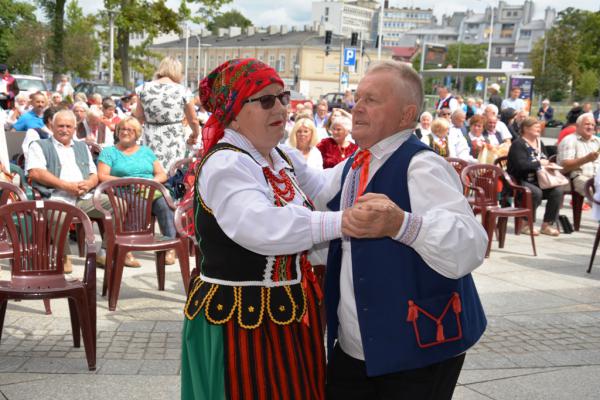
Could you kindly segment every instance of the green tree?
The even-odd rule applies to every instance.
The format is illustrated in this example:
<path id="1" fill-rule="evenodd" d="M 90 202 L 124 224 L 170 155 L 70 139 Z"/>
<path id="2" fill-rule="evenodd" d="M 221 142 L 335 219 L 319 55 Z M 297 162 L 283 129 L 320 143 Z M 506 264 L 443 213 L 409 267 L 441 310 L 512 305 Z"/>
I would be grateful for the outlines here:
<path id="1" fill-rule="evenodd" d="M 96 17 L 90 15 L 85 16 L 82 10 L 79 6 L 77 0 L 73 0 L 67 5 L 66 14 L 65 34 L 64 45 L 64 56 L 65 70 L 73 72 L 78 76 L 85 79 L 89 79 L 100 51 L 98 41 L 95 36 Z"/>
<path id="2" fill-rule="evenodd" d="M 67 71 L 65 69 L 64 48 L 65 26 L 64 20 L 66 0 L 35 0 L 42 8 L 50 23 L 52 33 L 49 44 L 51 58 L 50 67 L 53 73 L 53 86 L 59 81 L 60 75 Z"/>
<path id="3" fill-rule="evenodd" d="M 231 10 L 221 14 L 217 15 L 210 21 L 206 24 L 206 28 L 212 32 L 213 34 L 217 34 L 219 28 L 228 28 L 234 26 L 245 28 L 252 26 L 252 22 L 248 19 L 243 16 L 239 11 L 235 10 Z"/>
<path id="4" fill-rule="evenodd" d="M 591 98 L 595 94 L 599 87 L 599 79 L 597 74 L 595 70 L 588 69 L 583 72 L 578 80 L 576 87 L 576 93 L 578 98 L 582 99 Z"/>
<path id="5" fill-rule="evenodd" d="M 48 54 L 47 45 L 47 40 L 50 36 L 50 32 L 47 25 L 36 21 L 23 20 L 16 25 L 7 38 L 7 45 L 8 57 L 5 59 L 10 68 L 16 70 L 21 73 L 29 74 L 33 63 L 44 61 Z M 27 40 L 23 40 L 26 36 Z"/>
<path id="6" fill-rule="evenodd" d="M 15 32 L 18 25 L 27 22 L 32 23 L 36 21 L 35 14 L 35 6 L 23 2 L 11 0 L 0 0 L 0 60 L 7 61 L 9 69 L 20 69 L 20 66 L 11 63 L 15 61 L 8 61 L 11 57 L 11 51 L 9 47 L 14 46 L 15 36 Z"/>

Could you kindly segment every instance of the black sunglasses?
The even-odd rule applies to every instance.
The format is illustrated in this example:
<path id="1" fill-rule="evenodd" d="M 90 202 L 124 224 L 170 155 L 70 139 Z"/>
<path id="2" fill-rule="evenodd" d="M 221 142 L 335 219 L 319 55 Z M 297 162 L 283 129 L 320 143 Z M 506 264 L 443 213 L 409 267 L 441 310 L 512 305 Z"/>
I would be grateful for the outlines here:
<path id="1" fill-rule="evenodd" d="M 284 91 L 278 95 L 274 95 L 270 94 L 261 96 L 257 98 L 245 100 L 244 104 L 259 101 L 261 105 L 262 109 L 267 110 L 271 109 L 275 104 L 275 99 L 279 99 L 280 103 L 284 106 L 288 105 L 290 101 L 290 91 Z"/>

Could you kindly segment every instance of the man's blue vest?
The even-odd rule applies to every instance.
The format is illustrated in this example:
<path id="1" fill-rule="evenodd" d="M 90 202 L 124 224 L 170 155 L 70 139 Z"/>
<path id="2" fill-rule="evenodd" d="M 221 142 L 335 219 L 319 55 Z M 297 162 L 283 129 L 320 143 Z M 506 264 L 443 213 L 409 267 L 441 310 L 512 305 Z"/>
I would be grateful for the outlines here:
<path id="1" fill-rule="evenodd" d="M 352 268 L 356 306 L 368 376 L 375 376 L 423 367 L 454 357 L 464 352 L 476 343 L 486 329 L 486 318 L 472 278 L 470 274 L 458 279 L 448 279 L 430 268 L 412 248 L 390 238 L 374 239 L 351 239 Z M 416 153 L 429 148 L 412 135 L 374 175 L 364 192 L 384 193 L 404 210 L 411 212 L 411 207 L 407 183 L 407 171 L 411 159 Z M 340 297 L 340 276 L 342 252 L 341 239 L 330 242 L 326 279 L 326 299 L 329 355 L 336 339 L 339 324 L 337 310 Z M 340 209 L 341 190 L 327 206 L 335 211 Z M 351 157 L 347 162 L 344 169 L 342 184 L 353 161 Z"/>

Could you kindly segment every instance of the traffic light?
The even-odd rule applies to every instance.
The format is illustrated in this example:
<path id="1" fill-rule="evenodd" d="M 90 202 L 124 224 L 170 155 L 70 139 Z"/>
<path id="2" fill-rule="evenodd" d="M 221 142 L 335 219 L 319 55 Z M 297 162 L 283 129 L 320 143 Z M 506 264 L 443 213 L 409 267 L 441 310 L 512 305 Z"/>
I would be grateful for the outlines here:
<path id="1" fill-rule="evenodd" d="M 328 45 L 326 46 L 325 55 L 328 56 L 330 52 L 330 46 Z"/>
<path id="2" fill-rule="evenodd" d="M 327 30 L 326 32 L 325 30 L 325 44 L 327 45 L 331 44 L 332 38 L 332 32 L 331 30 Z"/>
<path id="3" fill-rule="evenodd" d="M 358 42 L 358 33 L 356 32 L 352 32 L 351 37 L 351 46 L 357 46 Z"/>
<path id="4" fill-rule="evenodd" d="M 379 47 L 379 43 L 380 37 L 381 36 L 377 35 L 375 44 L 375 48 L 378 48 Z"/>

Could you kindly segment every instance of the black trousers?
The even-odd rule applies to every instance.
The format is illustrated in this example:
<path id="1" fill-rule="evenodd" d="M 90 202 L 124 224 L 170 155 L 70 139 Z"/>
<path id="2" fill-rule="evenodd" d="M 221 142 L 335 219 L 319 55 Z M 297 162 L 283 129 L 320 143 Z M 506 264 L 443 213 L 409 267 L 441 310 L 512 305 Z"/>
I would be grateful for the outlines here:
<path id="1" fill-rule="evenodd" d="M 525 181 L 521 181 L 521 185 L 530 189 L 532 193 L 533 208 L 534 216 L 534 222 L 537 207 L 541 204 L 542 200 L 547 200 L 546 208 L 544 213 L 543 222 L 548 223 L 554 223 L 557 219 L 563 198 L 563 191 L 558 187 L 547 189 L 542 189 L 538 186 Z"/>
<path id="2" fill-rule="evenodd" d="M 328 400 L 451 400 L 465 357 L 465 354 L 422 368 L 404 371 L 375 377 L 367 377 L 365 362 L 351 357 L 342 351 L 337 343 L 330 357 L 327 369 L 327 380 L 326 391 Z"/>

